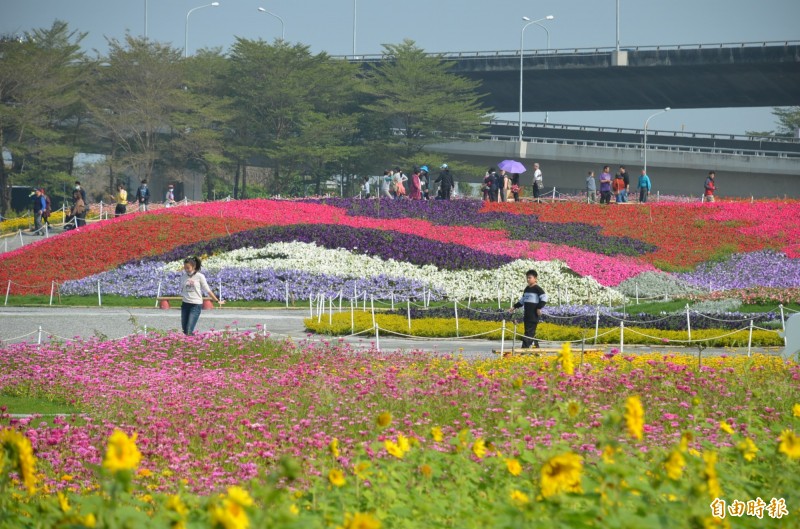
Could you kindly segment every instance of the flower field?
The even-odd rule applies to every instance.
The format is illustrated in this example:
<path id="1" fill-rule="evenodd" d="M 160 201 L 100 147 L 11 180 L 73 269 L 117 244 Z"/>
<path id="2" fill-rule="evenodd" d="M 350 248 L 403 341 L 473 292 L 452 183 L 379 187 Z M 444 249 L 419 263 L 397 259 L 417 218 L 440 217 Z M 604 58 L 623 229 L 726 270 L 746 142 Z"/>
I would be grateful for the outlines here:
<path id="1" fill-rule="evenodd" d="M 262 332 L 212 333 L 190 337 L 150 333 L 121 339 L 0 345 L 0 528 L 35 527 L 300 527 L 339 528 L 420 527 L 797 527 L 800 514 L 800 367 L 779 357 L 571 351 L 566 343 L 558 354 L 473 360 L 427 353 L 354 350 L 344 342 L 275 341 Z M 253 200 L 198 204 L 101 222 L 0 255 L 0 281 L 15 294 L 48 294 L 54 281 L 63 295 L 93 295 L 99 283 L 104 293 L 143 298 L 177 294 L 178 272 L 186 255 L 201 255 L 210 284 L 232 302 L 289 301 L 304 308 L 318 296 L 399 306 L 376 315 L 380 327 L 435 337 L 448 336 L 458 306 L 461 335 L 495 329 L 523 288 L 525 270 L 535 268 L 550 299 L 540 337 L 559 343 L 593 336 L 595 325 L 615 344 L 624 318 L 626 343 L 684 341 L 690 324 L 693 338 L 717 346 L 780 345 L 778 304 L 800 302 L 800 208 L 796 201 L 675 203 L 604 207 L 571 203 L 499 204 L 332 199 L 301 201 Z M 307 328 L 339 335 L 372 327 L 372 314 L 362 311 L 306 321 Z M 666 314 L 632 313 L 635 301 L 667 297 L 690 301 L 693 309 Z M 764 303 L 762 313 L 738 312 L 742 303 Z M 749 319 L 759 327 L 750 334 L 740 330 Z M 21 407 L 52 410 L 55 415 L 17 410 Z"/>
<path id="2" fill-rule="evenodd" d="M 360 516 L 387 527 L 415 520 L 421 525 L 497 526 L 562 524 L 641 527 L 712 523 L 712 501 L 783 500 L 788 509 L 784 521 L 797 521 L 799 473 L 793 470 L 800 463 L 798 365 L 767 357 L 710 358 L 697 370 L 695 358 L 676 355 L 611 356 L 562 352 L 558 358 L 514 358 L 479 362 L 414 354 L 359 353 L 344 346 L 269 341 L 258 335 L 217 335 L 193 338 L 138 336 L 112 343 L 90 341 L 72 345 L 10 346 L 0 355 L 0 383 L 3 393 L 70 403 L 79 413 L 50 421 L 1 415 L 0 422 L 29 439 L 37 465 L 0 483 L 0 497 L 8 520 L 25 520 L 24 512 L 34 512 L 54 525 L 71 517 L 94 517 L 100 526 L 121 527 L 126 508 L 136 507 L 142 527 L 180 521 L 206 527 L 247 527 L 223 523 L 226 516 L 252 517 L 253 526 L 347 526 L 347 517 Z M 252 498 L 238 509 L 212 494 L 228 489 Z M 14 492 L 18 500 L 10 507 L 11 491 L 23 476 L 33 493 Z"/>

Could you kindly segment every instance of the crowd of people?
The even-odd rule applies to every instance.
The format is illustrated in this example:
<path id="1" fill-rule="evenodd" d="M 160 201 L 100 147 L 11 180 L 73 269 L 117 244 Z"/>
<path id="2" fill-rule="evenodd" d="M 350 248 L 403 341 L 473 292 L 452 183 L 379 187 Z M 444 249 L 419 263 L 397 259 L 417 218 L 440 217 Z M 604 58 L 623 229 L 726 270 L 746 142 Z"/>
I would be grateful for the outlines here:
<path id="1" fill-rule="evenodd" d="M 370 177 L 364 177 L 361 188 L 361 195 L 365 198 L 370 198 L 374 196 L 396 199 L 427 200 L 431 199 L 450 200 L 454 191 L 455 183 L 448 164 L 442 164 L 438 175 L 434 180 L 427 165 L 413 167 L 409 176 L 399 167 L 385 170 L 383 175 L 379 177 L 377 194 L 373 194 L 372 183 Z"/>

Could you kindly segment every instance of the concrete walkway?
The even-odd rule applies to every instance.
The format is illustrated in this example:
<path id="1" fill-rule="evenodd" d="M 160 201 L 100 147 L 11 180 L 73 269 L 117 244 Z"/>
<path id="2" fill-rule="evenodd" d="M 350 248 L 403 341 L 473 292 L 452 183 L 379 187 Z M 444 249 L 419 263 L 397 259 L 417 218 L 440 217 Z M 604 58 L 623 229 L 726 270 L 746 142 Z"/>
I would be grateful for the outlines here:
<path id="1" fill-rule="evenodd" d="M 0 307 L 0 347 L 19 342 L 37 343 L 38 341 L 84 339 L 95 337 L 114 339 L 144 331 L 180 331 L 180 310 L 175 308 L 167 310 L 134 308 L 74 307 Z M 276 338 L 305 339 L 328 342 L 342 340 L 360 349 L 373 349 L 377 346 L 374 334 L 343 338 L 309 334 L 304 328 L 303 319 L 309 316 L 308 309 L 216 309 L 203 311 L 197 326 L 197 332 L 220 330 L 267 332 Z M 495 352 L 501 348 L 498 340 L 405 338 L 380 335 L 379 339 L 380 351 L 407 351 L 418 350 L 444 354 L 460 354 L 469 358 L 482 358 L 497 357 Z M 697 355 L 698 347 L 658 346 L 624 346 L 624 353 L 631 354 L 654 351 L 665 352 L 680 352 Z M 703 356 L 723 354 L 736 355 L 747 354 L 747 348 L 711 348 L 703 350 Z M 751 353 L 781 354 L 782 348 L 753 348 Z M 618 344 L 593 347 L 587 343 L 587 349 L 608 351 L 613 348 L 619 348 Z M 557 351 L 560 344 L 544 344 L 541 353 Z M 506 351 L 512 348 L 512 341 L 505 341 Z M 514 345 L 516 353 L 521 343 L 516 341 Z M 573 350 L 581 350 L 578 344 Z"/>

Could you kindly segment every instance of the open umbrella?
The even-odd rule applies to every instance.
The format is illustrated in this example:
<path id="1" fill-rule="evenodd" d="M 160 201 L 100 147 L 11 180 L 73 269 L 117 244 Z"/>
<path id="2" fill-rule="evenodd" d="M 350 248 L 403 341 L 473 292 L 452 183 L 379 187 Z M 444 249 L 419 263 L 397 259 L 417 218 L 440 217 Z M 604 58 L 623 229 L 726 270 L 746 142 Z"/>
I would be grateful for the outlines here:
<path id="1" fill-rule="evenodd" d="M 515 173 L 519 174 L 524 173 L 526 169 L 523 164 L 517 161 L 513 160 L 504 160 L 498 164 L 498 168 L 510 173 Z"/>

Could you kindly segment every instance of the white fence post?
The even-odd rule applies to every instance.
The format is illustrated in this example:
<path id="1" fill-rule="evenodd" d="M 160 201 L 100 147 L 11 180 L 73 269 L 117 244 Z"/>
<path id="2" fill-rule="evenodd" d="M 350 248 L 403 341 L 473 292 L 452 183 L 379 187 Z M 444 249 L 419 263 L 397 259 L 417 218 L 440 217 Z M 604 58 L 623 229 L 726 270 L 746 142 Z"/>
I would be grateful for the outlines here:
<path id="1" fill-rule="evenodd" d="M 454 311 L 455 317 L 456 333 L 457 337 L 460 337 L 459 328 L 459 323 L 458 312 L 457 308 L 458 302 L 457 300 L 454 300 Z"/>
<path id="2" fill-rule="evenodd" d="M 635 291 L 636 303 L 638 306 L 639 302 L 639 293 L 638 284 L 635 285 Z"/>
<path id="3" fill-rule="evenodd" d="M 788 346 L 787 345 L 787 339 L 785 335 L 786 333 L 785 321 L 784 306 L 781 304 L 779 305 L 781 317 L 781 323 L 782 329 L 784 336 L 784 347 Z"/>
<path id="4" fill-rule="evenodd" d="M 350 301 L 351 330 L 351 334 L 354 334 L 354 301 L 352 298 Z"/>
<path id="5" fill-rule="evenodd" d="M 332 325 L 332 321 L 333 305 L 333 297 L 329 297 L 329 325 L 333 326 Z"/>
<path id="6" fill-rule="evenodd" d="M 161 292 L 162 282 L 160 279 L 157 288 L 157 294 L 155 304 L 155 308 L 158 308 L 159 304 L 159 302 L 158 298 L 161 297 Z"/>
<path id="7" fill-rule="evenodd" d="M 39 326 L 38 327 L 38 332 L 37 345 L 41 345 L 42 339 L 42 329 L 41 325 Z"/>
<path id="8" fill-rule="evenodd" d="M 599 334 L 599 321 L 600 317 L 599 310 L 599 306 L 597 306 L 596 309 L 596 319 L 595 328 L 594 345 L 598 344 L 597 343 L 598 338 Z"/>
<path id="9" fill-rule="evenodd" d="M 51 307 L 53 303 L 54 288 L 55 286 L 55 282 L 53 279 L 51 282 L 51 288 L 49 304 Z"/>
<path id="10" fill-rule="evenodd" d="M 391 295 L 391 309 L 393 312 L 395 308 L 394 304 L 395 296 L 394 298 L 394 293 L 392 290 Z"/>
<path id="11" fill-rule="evenodd" d="M 753 320 L 750 320 L 749 328 L 748 349 L 748 357 L 752 356 L 751 355 L 752 338 L 753 330 Z"/>
<path id="12" fill-rule="evenodd" d="M 374 306 L 374 298 L 371 294 L 370 299 L 370 304 L 371 310 L 372 322 L 373 326 L 376 326 L 376 322 Z"/>
<path id="13" fill-rule="evenodd" d="M 19 230 L 20 246 L 23 246 L 24 244 L 23 238 L 22 235 L 22 231 L 21 229 Z"/>
<path id="14" fill-rule="evenodd" d="M 380 351 L 380 346 L 379 329 L 377 325 L 374 325 L 375 334 L 376 342 L 376 349 L 379 353 Z"/>
<path id="15" fill-rule="evenodd" d="M 322 322 L 321 321 L 321 317 L 322 311 L 324 308 L 324 294 L 320 294 L 317 310 L 318 323 Z"/>
<path id="16" fill-rule="evenodd" d="M 313 298 L 311 294 L 309 294 L 309 318 L 313 318 Z"/>
<path id="17" fill-rule="evenodd" d="M 624 353 L 624 320 L 623 320 L 621 321 L 620 322 L 620 353 Z"/>
<path id="18" fill-rule="evenodd" d="M 686 317 L 687 323 L 688 337 L 688 341 L 691 342 L 692 340 L 691 332 L 690 313 L 689 305 L 687 303 L 686 306 Z"/>
<path id="19" fill-rule="evenodd" d="M 10 291 L 11 285 L 11 280 L 8 280 L 7 290 L 6 293 L 5 297 L 5 301 L 4 305 L 7 305 Z"/>
<path id="20" fill-rule="evenodd" d="M 100 284 L 100 280 L 98 280 L 97 283 L 98 302 L 98 306 L 102 306 L 102 301 Z"/>
<path id="21" fill-rule="evenodd" d="M 504 351 L 504 342 L 506 326 L 506 320 L 504 319 L 502 320 L 501 335 L 501 342 L 500 355 L 502 358 Z"/>
<path id="22" fill-rule="evenodd" d="M 222 301 L 223 299 L 223 295 L 222 280 L 220 276 L 219 281 L 219 300 Z"/>
<path id="23" fill-rule="evenodd" d="M 411 325 L 410 306 L 410 297 L 407 301 L 407 310 L 408 326 L 408 330 L 411 331 Z"/>

